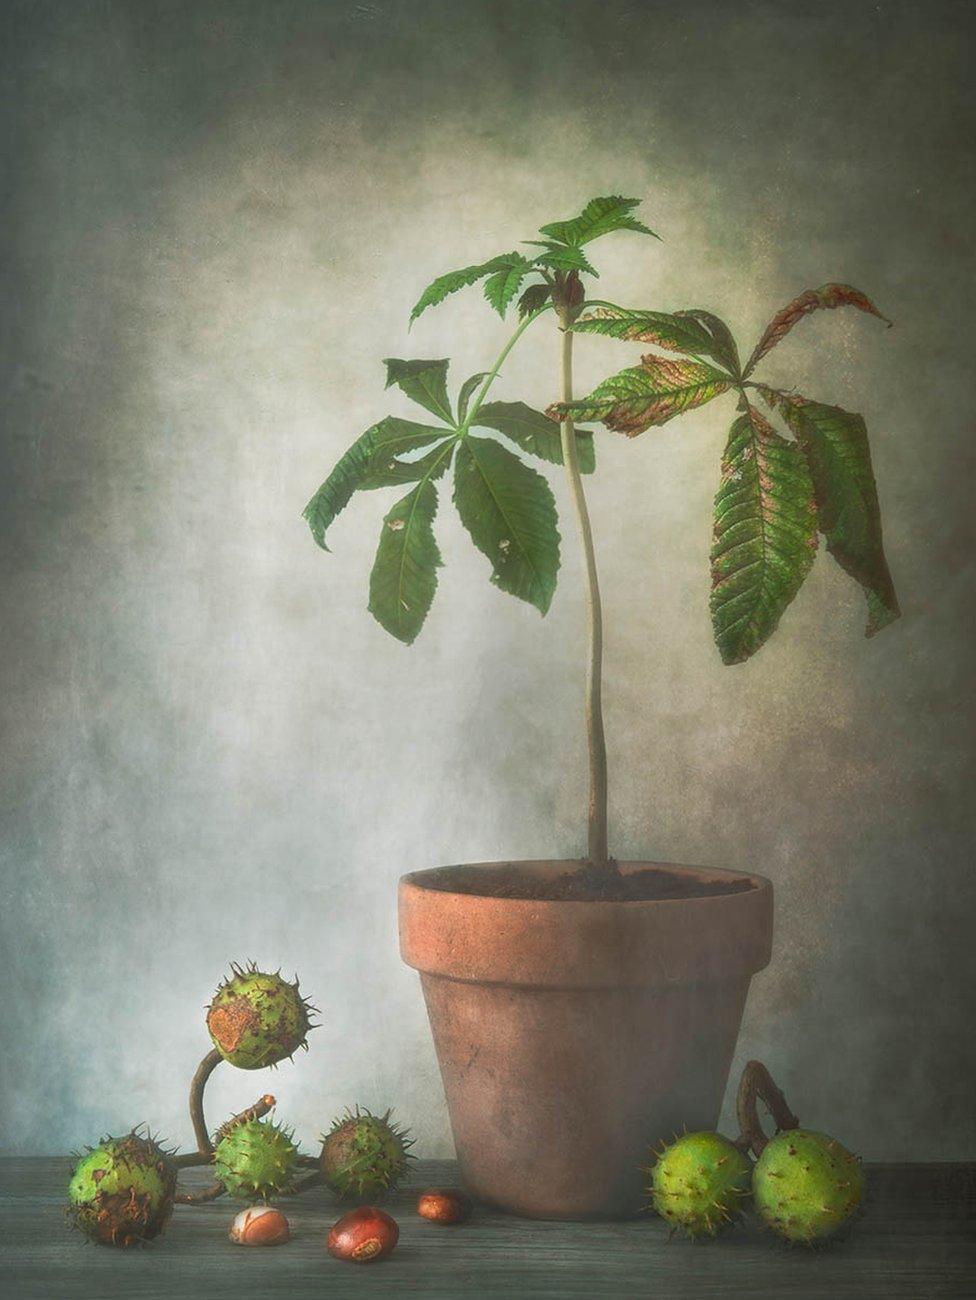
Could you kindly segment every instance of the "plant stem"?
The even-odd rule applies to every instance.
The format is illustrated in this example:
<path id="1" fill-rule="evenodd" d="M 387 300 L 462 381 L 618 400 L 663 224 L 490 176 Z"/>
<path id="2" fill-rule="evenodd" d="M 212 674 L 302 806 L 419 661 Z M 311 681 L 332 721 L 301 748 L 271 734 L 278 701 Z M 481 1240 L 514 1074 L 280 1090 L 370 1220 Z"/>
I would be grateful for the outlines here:
<path id="1" fill-rule="evenodd" d="M 586 719 L 589 765 L 588 858 L 594 867 L 608 869 L 608 797 L 607 764 L 602 705 L 602 671 L 603 641 L 602 608 L 590 520 L 579 467 L 575 429 L 571 418 L 565 418 L 561 425 L 562 453 L 577 517 L 578 531 L 585 562 L 589 636 L 589 653 L 586 695 Z M 572 356 L 573 338 L 569 316 L 560 311 L 560 327 L 562 334 L 562 402 L 567 403 L 573 400 Z"/>
<path id="2" fill-rule="evenodd" d="M 613 310 L 619 310 L 618 306 L 605 300 L 587 298 L 582 305 L 581 310 L 587 310 L 593 308 L 607 308 Z"/>
<path id="3" fill-rule="evenodd" d="M 500 353 L 492 368 L 487 374 L 472 402 L 469 410 L 459 429 L 462 434 L 467 432 L 483 402 L 488 390 L 499 372 L 502 365 L 522 335 L 535 320 L 551 308 L 552 304 L 548 303 L 523 319 Z"/>
<path id="4" fill-rule="evenodd" d="M 190 1088 L 189 1105 L 190 1115 L 198 1150 L 203 1153 L 212 1154 L 213 1148 L 206 1126 L 203 1108 L 203 1095 L 206 1084 L 213 1071 L 223 1058 L 217 1049 L 212 1049 L 202 1060 L 193 1077 Z"/>

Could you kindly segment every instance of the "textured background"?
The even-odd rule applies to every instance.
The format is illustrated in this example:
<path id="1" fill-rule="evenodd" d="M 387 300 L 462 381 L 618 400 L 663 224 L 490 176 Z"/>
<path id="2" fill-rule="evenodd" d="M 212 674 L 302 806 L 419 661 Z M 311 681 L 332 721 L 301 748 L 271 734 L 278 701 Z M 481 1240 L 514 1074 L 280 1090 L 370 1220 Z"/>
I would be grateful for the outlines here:
<path id="1" fill-rule="evenodd" d="M 740 1052 L 765 1058 L 804 1118 L 874 1158 L 973 1157 L 972 660 L 968 636 L 973 578 L 972 216 L 974 200 L 968 4 L 572 2 L 72 3 L 5 4 L 4 189 L 2 568 L 3 1150 L 54 1152 L 142 1119 L 185 1144 L 184 1086 L 206 1046 L 201 1009 L 231 957 L 296 969 L 324 1016 L 312 1053 L 268 1079 L 219 1071 L 212 1086 L 214 1119 L 271 1086 L 306 1141 L 346 1102 L 396 1106 L 430 1156 L 451 1146 L 417 981 L 395 954 L 394 880 L 402 870 L 452 861 L 577 854 L 582 842 L 580 572 L 568 520 L 560 589 L 547 619 L 497 591 L 449 508 L 437 523 L 446 565 L 428 627 L 410 651 L 392 641 L 364 611 L 383 500 L 358 498 L 335 527 L 331 558 L 312 545 L 299 511 L 351 437 L 406 399 L 382 392 L 382 356 L 452 356 L 457 380 L 495 355 L 506 330 L 470 289 L 405 331 L 408 308 L 431 276 L 500 250 L 600 193 L 636 194 L 663 244 L 619 234 L 597 245 L 604 294 L 635 305 L 710 307 L 730 320 L 747 348 L 772 312 L 803 288 L 837 278 L 869 291 L 897 327 L 841 311 L 807 321 L 769 359 L 766 376 L 867 415 L 904 620 L 866 643 L 861 593 L 822 555 L 773 642 L 748 665 L 723 669 L 711 642 L 707 606 L 710 511 L 731 397 L 632 443 L 603 434 L 591 496 L 605 588 L 615 853 L 762 870 L 779 891 L 775 963 L 753 983 Z M 544 404 L 556 394 L 556 333 L 538 326 L 506 369 L 497 395 Z M 591 339 L 579 351 L 579 386 L 631 361 L 631 348 Z"/>

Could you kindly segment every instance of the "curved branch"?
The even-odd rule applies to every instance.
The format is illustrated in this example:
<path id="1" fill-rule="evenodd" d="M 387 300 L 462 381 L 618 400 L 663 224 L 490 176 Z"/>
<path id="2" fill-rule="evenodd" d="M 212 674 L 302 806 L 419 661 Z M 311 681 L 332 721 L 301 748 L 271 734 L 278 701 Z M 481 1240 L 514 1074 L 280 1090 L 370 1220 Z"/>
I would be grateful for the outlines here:
<path id="1" fill-rule="evenodd" d="M 208 1080 L 213 1071 L 224 1058 L 215 1047 L 201 1061 L 192 1079 L 189 1097 L 189 1111 L 197 1145 L 200 1152 L 209 1155 L 214 1151 L 206 1126 L 203 1107 L 203 1095 Z"/>
<path id="2" fill-rule="evenodd" d="M 190 1097 L 190 1113 L 198 1143 L 206 1142 L 207 1149 L 176 1156 L 172 1160 L 178 1169 L 195 1167 L 212 1164 L 213 1159 L 213 1144 L 207 1134 L 203 1110 L 203 1095 L 206 1083 L 215 1066 L 223 1058 L 214 1050 L 200 1064 L 192 1082 Z M 240 1123 L 259 1118 L 268 1113 L 275 1104 L 275 1097 L 267 1093 L 255 1103 L 227 1121 L 217 1130 L 214 1138 L 218 1141 Z M 199 1193 L 176 1194 L 174 1200 L 182 1204 L 199 1204 L 216 1199 L 225 1190 L 220 1182 L 216 1182 Z"/>
<path id="3" fill-rule="evenodd" d="M 220 1182 L 216 1182 L 197 1193 L 186 1193 L 174 1195 L 174 1203 L 192 1205 L 205 1203 L 216 1199 L 224 1194 L 226 1190 Z"/>
<path id="4" fill-rule="evenodd" d="M 767 1068 L 759 1061 L 751 1060 L 744 1067 L 737 1095 L 737 1116 L 741 1132 L 737 1144 L 744 1151 L 751 1149 L 757 1159 L 768 1142 L 758 1117 L 757 1098 L 761 1097 L 775 1124 L 777 1132 L 799 1128 L 799 1120 L 791 1111 L 782 1092 L 775 1083 Z"/>
<path id="5" fill-rule="evenodd" d="M 498 374 L 503 363 L 525 330 L 540 316 L 552 308 L 552 303 L 547 303 L 523 319 L 502 350 L 473 399 L 467 414 L 459 429 L 459 433 L 463 435 L 474 421 L 488 391 Z"/>
<path id="6" fill-rule="evenodd" d="M 172 1162 L 177 1169 L 197 1167 L 210 1164 L 212 1159 L 211 1155 L 201 1151 L 196 1151 L 172 1156 Z"/>

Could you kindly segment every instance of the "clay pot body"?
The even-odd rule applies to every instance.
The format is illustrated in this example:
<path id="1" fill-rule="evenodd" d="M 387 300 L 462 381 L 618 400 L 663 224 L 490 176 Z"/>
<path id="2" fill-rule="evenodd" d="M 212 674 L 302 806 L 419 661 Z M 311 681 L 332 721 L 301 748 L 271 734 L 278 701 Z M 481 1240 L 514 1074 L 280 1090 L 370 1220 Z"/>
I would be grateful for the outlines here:
<path id="1" fill-rule="evenodd" d="M 578 863 L 536 862 L 463 865 L 403 876 L 398 894 L 402 959 L 420 972 L 464 1184 L 475 1197 L 523 1216 L 568 1220 L 633 1217 L 647 1202 L 641 1166 L 650 1163 L 652 1147 L 682 1131 L 716 1127 L 751 976 L 769 962 L 772 930 L 772 885 L 761 876 L 648 863 L 621 863 L 624 873 L 656 867 L 708 882 L 750 882 L 743 892 L 661 901 L 538 901 L 449 891 L 458 879 L 487 879 L 502 866 L 537 876 L 559 876 Z"/>

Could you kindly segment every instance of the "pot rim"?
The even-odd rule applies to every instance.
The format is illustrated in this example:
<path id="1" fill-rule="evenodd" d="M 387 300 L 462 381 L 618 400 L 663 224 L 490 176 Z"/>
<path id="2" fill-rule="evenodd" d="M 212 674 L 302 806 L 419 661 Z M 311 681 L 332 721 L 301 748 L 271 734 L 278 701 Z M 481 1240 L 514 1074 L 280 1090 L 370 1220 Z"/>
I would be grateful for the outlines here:
<path id="1" fill-rule="evenodd" d="M 750 880 L 755 887 L 737 892 L 679 899 L 639 900 L 537 900 L 462 893 L 430 886 L 429 877 L 451 869 L 477 872 L 506 866 L 531 869 L 544 874 L 562 871 L 579 860 L 532 860 L 471 863 L 407 873 L 399 881 L 399 924 L 401 955 L 406 963 L 425 974 L 470 982 L 549 988 L 609 988 L 627 986 L 670 986 L 745 979 L 768 964 L 771 953 L 773 886 L 768 879 L 755 873 L 650 862 L 622 862 L 621 869 L 630 872 L 655 866 L 701 878 Z"/>
<path id="2" fill-rule="evenodd" d="M 557 875 L 569 868 L 582 866 L 586 859 L 512 859 L 452 864 L 405 873 L 399 879 L 399 886 L 418 890 L 428 895 L 435 894 L 487 904 L 501 904 L 507 907 L 519 906 L 536 907 L 541 904 L 552 908 L 597 906 L 601 907 L 654 908 L 718 902 L 753 891 L 741 891 L 683 898 L 651 899 L 547 899 L 517 898 L 445 888 L 427 883 L 433 877 L 456 871 L 475 874 L 507 868 L 528 869 L 542 875 Z M 678 875 L 710 880 L 748 880 L 755 890 L 772 889 L 772 882 L 766 877 L 754 872 L 645 860 L 624 860 L 615 864 L 624 875 L 648 869 L 659 869 Z"/>

